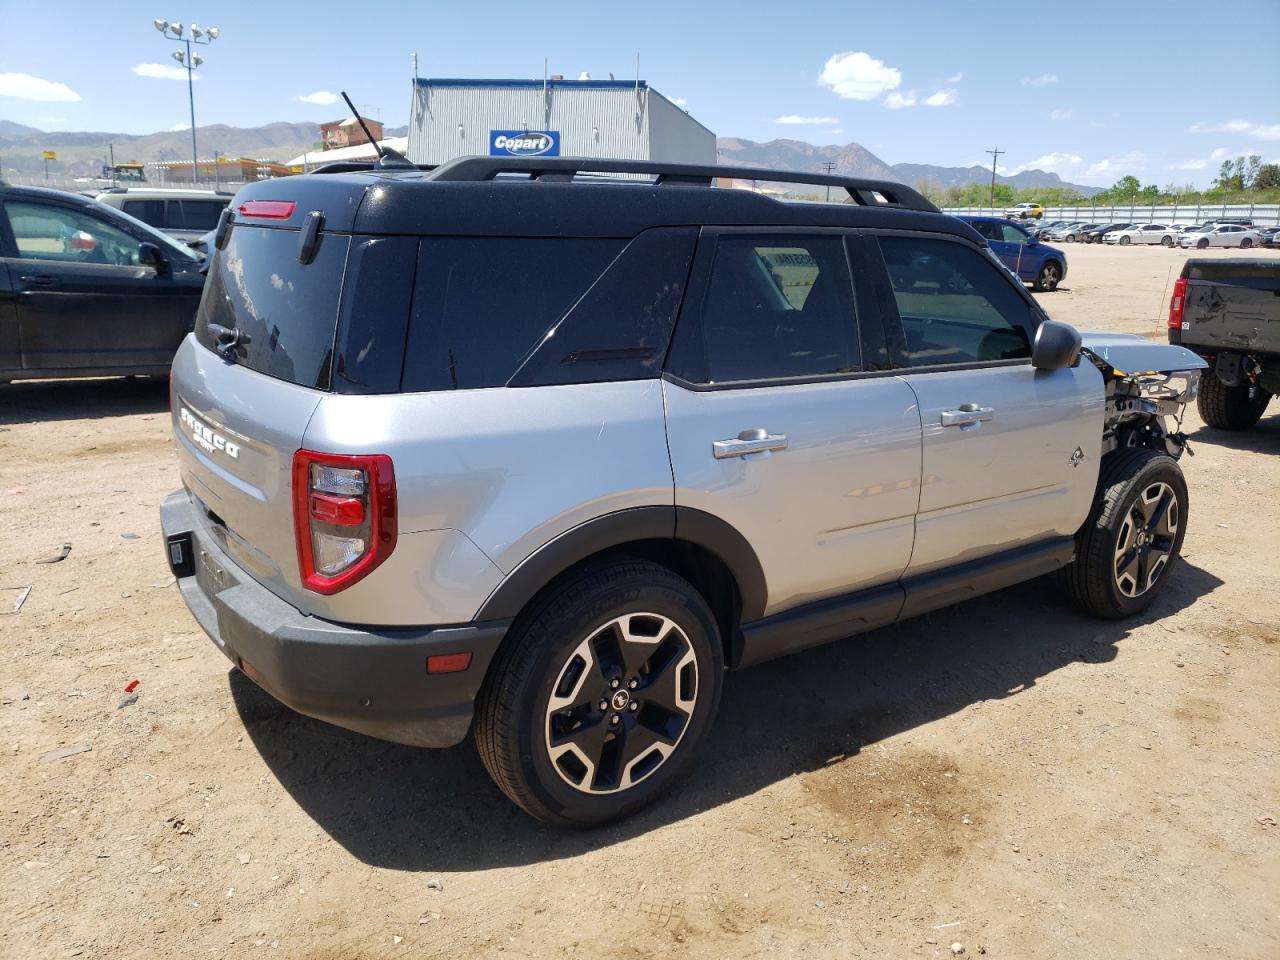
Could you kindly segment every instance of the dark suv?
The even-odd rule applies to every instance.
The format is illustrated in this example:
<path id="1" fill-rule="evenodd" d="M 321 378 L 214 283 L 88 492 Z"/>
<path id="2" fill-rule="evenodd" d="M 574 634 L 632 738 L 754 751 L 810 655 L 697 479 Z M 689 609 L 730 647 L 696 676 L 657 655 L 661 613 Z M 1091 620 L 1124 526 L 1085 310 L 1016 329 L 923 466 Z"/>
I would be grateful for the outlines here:
<path id="1" fill-rule="evenodd" d="M 589 825 L 621 816 L 658 797 L 690 765 L 715 713 L 725 672 L 897 621 L 1055 570 L 1078 603 L 1105 618 L 1144 611 L 1173 571 L 1188 519 L 1175 422 L 1204 364 L 1188 351 L 1127 336 L 1090 340 L 1049 319 L 974 231 L 901 184 L 754 170 L 563 158 L 465 158 L 427 172 L 401 165 L 299 176 L 245 186 L 219 229 L 198 322 L 174 360 L 172 414 L 183 486 L 161 508 L 168 557 L 190 609 L 221 651 L 251 679 L 297 711 L 376 736 L 429 748 L 456 745 L 472 730 L 487 771 L 516 804 L 546 821 Z M 711 184 L 719 176 L 825 184 L 845 189 L 849 204 L 788 203 Z"/>

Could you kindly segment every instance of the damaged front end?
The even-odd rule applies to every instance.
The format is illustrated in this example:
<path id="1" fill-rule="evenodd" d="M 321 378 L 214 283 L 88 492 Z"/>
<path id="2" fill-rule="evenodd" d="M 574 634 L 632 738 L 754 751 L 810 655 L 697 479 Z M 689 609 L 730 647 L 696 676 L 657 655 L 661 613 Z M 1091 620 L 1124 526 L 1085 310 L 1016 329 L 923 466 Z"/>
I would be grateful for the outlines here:
<path id="1" fill-rule="evenodd" d="M 1101 453 L 1105 454 L 1122 447 L 1143 447 L 1166 453 L 1177 460 L 1188 447 L 1187 436 L 1180 430 L 1186 406 L 1198 393 L 1201 372 L 1208 366 L 1198 355 L 1183 347 L 1153 343 L 1137 335 L 1082 333 L 1083 353 L 1102 372 L 1106 386 L 1106 411 Z"/>

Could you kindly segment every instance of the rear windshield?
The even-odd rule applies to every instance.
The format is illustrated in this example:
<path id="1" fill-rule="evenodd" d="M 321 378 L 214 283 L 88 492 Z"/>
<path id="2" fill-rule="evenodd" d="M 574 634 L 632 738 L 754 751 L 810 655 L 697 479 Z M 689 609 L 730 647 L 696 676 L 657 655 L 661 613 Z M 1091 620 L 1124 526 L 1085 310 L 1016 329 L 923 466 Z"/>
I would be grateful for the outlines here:
<path id="1" fill-rule="evenodd" d="M 266 375 L 303 386 L 329 389 L 340 296 L 350 237 L 325 233 L 312 260 L 304 265 L 298 261 L 300 231 L 236 225 L 232 228 L 225 248 L 216 254 L 207 279 L 196 326 L 196 339 L 209 350 L 218 350 L 218 338 L 210 328 L 211 324 L 239 332 L 234 362 Z"/>

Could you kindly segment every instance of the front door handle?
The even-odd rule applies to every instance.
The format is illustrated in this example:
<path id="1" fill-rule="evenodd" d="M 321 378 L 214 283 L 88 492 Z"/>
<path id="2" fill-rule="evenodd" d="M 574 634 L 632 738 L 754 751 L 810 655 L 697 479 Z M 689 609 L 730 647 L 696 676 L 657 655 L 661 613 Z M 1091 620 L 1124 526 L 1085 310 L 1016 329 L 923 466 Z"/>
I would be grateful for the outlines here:
<path id="1" fill-rule="evenodd" d="M 771 435 L 761 427 L 741 431 L 737 437 L 713 442 L 713 455 L 715 459 L 724 459 L 783 450 L 787 448 L 788 442 L 786 435 Z"/>
<path id="2" fill-rule="evenodd" d="M 47 275 L 28 275 L 20 277 L 20 281 L 24 284 L 32 286 L 50 286 L 54 284 L 54 277 Z"/>
<path id="3" fill-rule="evenodd" d="M 973 403 L 966 403 L 956 410 L 941 411 L 941 426 L 946 427 L 957 426 L 962 427 L 992 420 L 995 412 L 994 407 L 983 407 Z"/>

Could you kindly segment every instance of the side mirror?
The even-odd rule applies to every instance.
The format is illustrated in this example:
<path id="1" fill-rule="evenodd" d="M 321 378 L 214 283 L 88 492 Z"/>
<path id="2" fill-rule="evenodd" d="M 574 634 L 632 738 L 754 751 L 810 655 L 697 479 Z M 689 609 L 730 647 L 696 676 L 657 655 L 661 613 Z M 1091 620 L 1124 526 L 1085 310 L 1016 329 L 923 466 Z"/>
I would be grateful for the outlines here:
<path id="1" fill-rule="evenodd" d="M 142 242 L 139 246 L 138 256 L 140 265 L 155 268 L 159 273 L 167 264 L 166 258 L 160 248 L 151 242 Z"/>
<path id="2" fill-rule="evenodd" d="M 1081 335 L 1075 328 L 1067 324 L 1046 319 L 1041 324 L 1036 334 L 1032 352 L 1032 363 L 1035 368 L 1042 370 L 1053 370 L 1071 367 L 1078 361 L 1082 346 Z"/>
<path id="3" fill-rule="evenodd" d="M 1038 245 L 1039 241 L 1036 236 L 1029 235 L 1025 241 L 1024 245 L 1029 247 Z"/>

